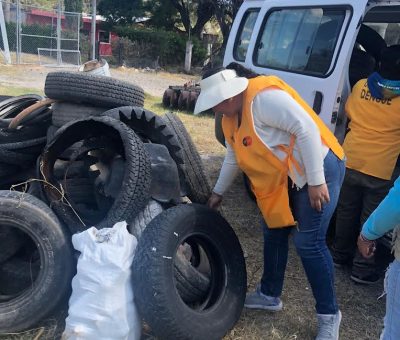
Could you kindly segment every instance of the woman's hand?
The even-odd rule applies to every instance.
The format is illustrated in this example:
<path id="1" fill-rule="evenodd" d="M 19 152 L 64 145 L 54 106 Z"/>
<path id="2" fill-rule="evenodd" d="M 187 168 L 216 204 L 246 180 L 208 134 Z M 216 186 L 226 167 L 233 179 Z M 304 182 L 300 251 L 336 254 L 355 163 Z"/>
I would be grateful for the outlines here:
<path id="1" fill-rule="evenodd" d="M 223 196 L 218 194 L 214 192 L 212 192 L 212 193 L 208 200 L 207 205 L 209 207 L 213 209 L 217 209 L 221 203 L 223 198 Z"/>
<path id="2" fill-rule="evenodd" d="M 312 207 L 318 211 L 321 211 L 322 209 L 323 204 L 328 203 L 329 203 L 330 200 L 328 188 L 326 184 L 325 183 L 320 185 L 314 186 L 308 186 L 308 191 L 310 202 Z"/>
<path id="3" fill-rule="evenodd" d="M 363 257 L 368 259 L 369 258 L 370 258 L 375 255 L 374 254 L 376 249 L 376 243 L 374 240 L 370 240 L 366 239 L 360 232 L 360 234 L 357 241 L 357 245 L 360 252 Z"/>

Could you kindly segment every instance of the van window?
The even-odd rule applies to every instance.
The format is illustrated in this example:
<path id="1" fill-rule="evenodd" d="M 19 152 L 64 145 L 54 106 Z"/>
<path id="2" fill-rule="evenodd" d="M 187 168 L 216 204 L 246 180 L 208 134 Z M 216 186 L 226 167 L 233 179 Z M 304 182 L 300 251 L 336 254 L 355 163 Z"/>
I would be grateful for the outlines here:
<path id="1" fill-rule="evenodd" d="M 346 14 L 346 9 L 319 8 L 297 8 L 272 10 L 264 22 L 258 42 L 254 57 L 254 63 L 258 66 L 266 67 L 320 76 L 327 74 L 330 68 L 334 52 L 338 39 Z"/>
<path id="2" fill-rule="evenodd" d="M 364 24 L 375 30 L 385 41 L 385 42 L 388 46 L 400 44 L 400 24 L 398 23 L 372 23 L 364 22 Z"/>
<path id="3" fill-rule="evenodd" d="M 237 34 L 235 43 L 233 53 L 234 58 L 238 61 L 245 61 L 246 56 L 250 40 L 253 30 L 259 11 L 259 9 L 249 9 L 244 14 Z"/>

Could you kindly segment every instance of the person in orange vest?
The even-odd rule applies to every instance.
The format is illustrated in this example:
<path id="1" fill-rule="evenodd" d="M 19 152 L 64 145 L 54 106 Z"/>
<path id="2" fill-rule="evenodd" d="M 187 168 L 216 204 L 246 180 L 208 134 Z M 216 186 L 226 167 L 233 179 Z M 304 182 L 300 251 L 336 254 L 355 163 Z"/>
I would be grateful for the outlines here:
<path id="1" fill-rule="evenodd" d="M 237 64 L 233 63 L 226 68 L 213 69 L 205 73 L 200 83 L 201 91 L 195 106 L 195 114 L 209 109 L 223 114 L 222 125 L 227 147 L 227 152 L 218 179 L 208 203 L 211 208 L 216 208 L 221 204 L 224 194 L 232 182 L 239 168 L 248 176 L 264 221 L 264 271 L 260 282 L 255 291 L 247 294 L 244 307 L 274 311 L 282 310 L 281 296 L 288 255 L 288 237 L 292 232 L 295 246 L 301 259 L 315 298 L 318 324 L 318 340 L 338 340 L 341 315 L 337 302 L 334 285 L 334 269 L 332 259 L 325 240 L 329 222 L 336 206 L 345 171 L 344 152 L 335 137 L 311 108 L 294 89 L 277 77 L 257 75 Z"/>
<path id="2" fill-rule="evenodd" d="M 349 119 L 349 131 L 346 136 L 343 145 L 347 158 L 345 179 L 341 191 L 337 209 L 335 235 L 334 241 L 331 249 L 335 265 L 338 269 L 348 264 L 352 266 L 350 278 L 357 283 L 370 284 L 377 282 L 380 278 L 379 269 L 374 255 L 365 259 L 357 249 L 357 238 L 362 226 L 371 214 L 387 194 L 400 173 L 399 155 L 400 151 L 400 45 L 395 45 L 382 50 L 380 70 L 372 74 L 366 79 L 362 79 L 355 84 L 345 106 L 346 113 Z"/>

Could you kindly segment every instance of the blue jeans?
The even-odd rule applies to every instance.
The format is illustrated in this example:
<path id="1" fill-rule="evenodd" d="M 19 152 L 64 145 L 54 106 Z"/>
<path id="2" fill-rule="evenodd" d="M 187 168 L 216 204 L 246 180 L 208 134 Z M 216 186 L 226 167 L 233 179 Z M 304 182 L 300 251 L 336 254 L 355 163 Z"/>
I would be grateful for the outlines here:
<path id="1" fill-rule="evenodd" d="M 330 220 L 337 204 L 338 199 L 345 172 L 345 162 L 338 159 L 330 150 L 324 160 L 324 171 L 330 197 L 330 202 L 323 205 L 321 213 L 311 207 L 307 185 L 301 189 L 293 188 L 289 189 L 289 194 L 293 215 L 298 224 L 296 228 L 284 228 L 270 229 L 264 225 L 264 271 L 261 281 L 261 292 L 269 296 L 277 297 L 281 296 L 288 255 L 288 236 L 293 231 L 294 243 L 303 265 L 315 299 L 317 314 L 336 314 L 338 310 L 334 286 L 334 270 L 332 258 L 326 244 L 326 234 Z"/>
<path id="2" fill-rule="evenodd" d="M 394 262 L 390 264 L 385 281 L 385 289 L 387 293 L 386 300 L 386 314 L 384 320 L 384 328 L 380 338 L 382 340 L 396 340 L 400 339 L 400 322 L 399 324 L 400 316 L 400 263 L 398 260 L 394 260 Z"/>

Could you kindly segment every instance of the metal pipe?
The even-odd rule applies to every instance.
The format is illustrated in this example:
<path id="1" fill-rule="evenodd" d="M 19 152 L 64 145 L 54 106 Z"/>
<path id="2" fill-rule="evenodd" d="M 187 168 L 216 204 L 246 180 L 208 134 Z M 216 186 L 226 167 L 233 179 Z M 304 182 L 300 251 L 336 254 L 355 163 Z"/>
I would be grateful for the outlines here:
<path id="1" fill-rule="evenodd" d="M 3 5 L 0 1 L 0 24 L 2 35 L 3 44 L 4 48 L 4 55 L 6 62 L 6 64 L 11 64 L 11 58 L 10 54 L 9 49 L 8 39 L 6 31 L 5 19 L 3 9 Z"/>
<path id="2" fill-rule="evenodd" d="M 96 17 L 97 7 L 96 0 L 92 0 L 91 5 L 92 3 L 92 12 L 91 31 L 91 43 L 92 47 L 91 52 L 91 58 L 92 60 L 95 59 L 96 55 Z"/>
<path id="3" fill-rule="evenodd" d="M 61 65 L 62 64 L 61 47 L 61 13 L 62 9 L 61 0 L 58 1 L 57 14 L 57 65 Z"/>

